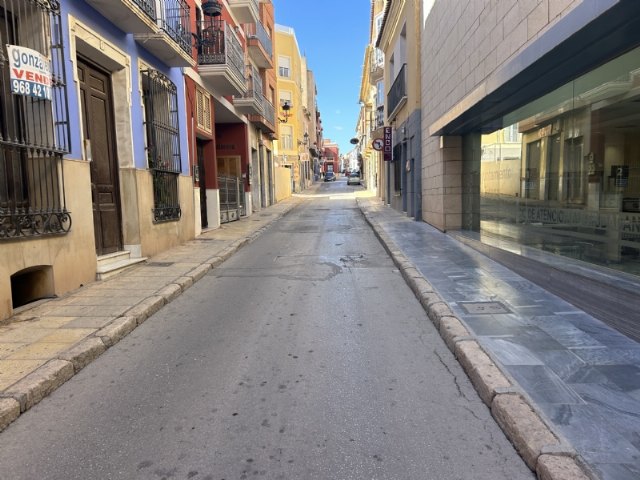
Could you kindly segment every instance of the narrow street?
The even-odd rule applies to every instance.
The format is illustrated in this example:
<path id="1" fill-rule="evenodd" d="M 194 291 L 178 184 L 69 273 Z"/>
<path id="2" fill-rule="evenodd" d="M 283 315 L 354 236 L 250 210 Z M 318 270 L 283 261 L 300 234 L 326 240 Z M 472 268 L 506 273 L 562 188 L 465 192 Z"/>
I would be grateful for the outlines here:
<path id="1" fill-rule="evenodd" d="M 191 479 L 228 480 L 256 478 L 301 480 L 386 479 L 530 479 L 534 477 L 505 437 L 357 208 L 353 194 L 363 187 L 350 187 L 343 178 L 320 184 L 301 205 L 147 321 L 0 434 L 0 478 L 16 480 L 39 479 Z"/>

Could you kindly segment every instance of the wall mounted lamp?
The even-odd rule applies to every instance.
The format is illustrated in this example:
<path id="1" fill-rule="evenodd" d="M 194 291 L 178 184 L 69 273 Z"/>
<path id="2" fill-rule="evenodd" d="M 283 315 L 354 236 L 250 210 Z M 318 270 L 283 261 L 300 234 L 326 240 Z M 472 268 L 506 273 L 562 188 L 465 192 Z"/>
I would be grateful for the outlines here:
<path id="1" fill-rule="evenodd" d="M 287 123 L 288 119 L 291 115 L 290 111 L 292 107 L 288 100 L 284 100 L 281 107 L 283 114 L 283 118 L 278 117 L 278 120 L 282 123 Z"/>

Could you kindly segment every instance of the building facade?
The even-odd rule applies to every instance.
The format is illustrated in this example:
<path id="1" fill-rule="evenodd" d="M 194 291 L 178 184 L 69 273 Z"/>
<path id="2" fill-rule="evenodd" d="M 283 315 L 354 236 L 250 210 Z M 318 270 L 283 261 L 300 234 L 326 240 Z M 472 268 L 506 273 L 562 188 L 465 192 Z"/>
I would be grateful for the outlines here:
<path id="1" fill-rule="evenodd" d="M 451 2 L 437 1 L 426 15 L 422 47 L 423 190 L 423 219 L 441 230 L 464 230 L 480 233 L 484 241 L 503 241 L 519 247 L 528 247 L 636 275 L 640 274 L 640 164 L 638 160 L 640 125 L 638 118 L 636 82 L 640 59 L 640 6 L 637 2 L 609 0 L 590 2 L 564 0 L 535 2 L 478 2 L 475 9 L 452 8 Z"/>
<path id="2" fill-rule="evenodd" d="M 421 84 L 420 79 L 421 71 L 420 40 L 422 36 L 422 0 L 387 0 L 375 45 L 384 54 L 383 83 L 385 92 L 384 107 L 384 125 L 392 129 L 392 159 L 384 164 L 385 172 L 384 199 L 391 207 L 415 219 L 422 219 L 422 161 Z M 377 51 L 373 50 L 373 55 L 377 62 Z"/>

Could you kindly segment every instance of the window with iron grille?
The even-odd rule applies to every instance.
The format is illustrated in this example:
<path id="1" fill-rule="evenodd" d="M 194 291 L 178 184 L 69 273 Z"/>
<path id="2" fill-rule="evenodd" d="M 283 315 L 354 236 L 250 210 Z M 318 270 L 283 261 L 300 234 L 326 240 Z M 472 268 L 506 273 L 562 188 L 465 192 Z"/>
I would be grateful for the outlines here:
<path id="1" fill-rule="evenodd" d="M 67 233 L 71 226 L 71 217 L 66 208 L 62 156 L 69 151 L 69 129 L 60 9 L 58 0 L 0 0 L 0 239 L 13 239 Z M 29 75 L 29 82 L 25 72 L 34 72 Z"/>
<path id="2" fill-rule="evenodd" d="M 141 72 L 144 101 L 148 167 L 151 172 L 153 183 L 154 204 L 153 213 L 155 223 L 178 220 L 181 215 L 178 192 L 178 181 L 181 168 L 180 141 L 179 133 L 177 88 L 166 76 L 155 70 L 149 69 Z"/>

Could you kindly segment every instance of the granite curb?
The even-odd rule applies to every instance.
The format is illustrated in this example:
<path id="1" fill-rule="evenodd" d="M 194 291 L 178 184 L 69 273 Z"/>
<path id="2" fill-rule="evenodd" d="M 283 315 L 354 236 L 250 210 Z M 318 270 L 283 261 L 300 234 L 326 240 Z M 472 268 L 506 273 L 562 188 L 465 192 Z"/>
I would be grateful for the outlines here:
<path id="1" fill-rule="evenodd" d="M 163 307 L 175 299 L 214 268 L 221 264 L 244 246 L 252 242 L 262 235 L 275 222 L 290 213 L 299 203 L 291 202 L 259 228 L 254 231 L 243 234 L 203 262 L 127 310 L 96 332 L 78 342 L 64 352 L 60 353 L 4 390 L 0 395 L 0 433 L 21 415 L 54 391 L 108 349 L 116 344 Z"/>
<path id="2" fill-rule="evenodd" d="M 381 224 L 371 217 L 365 206 L 357 199 L 358 207 L 398 269 L 405 281 L 414 293 L 447 346 L 456 357 L 482 400 L 486 404 L 495 420 L 528 466 L 540 480 L 596 480 L 597 478 L 580 459 L 573 448 L 558 436 L 536 410 L 535 405 L 526 398 L 519 387 L 491 358 L 430 284 L 385 231 Z"/>

